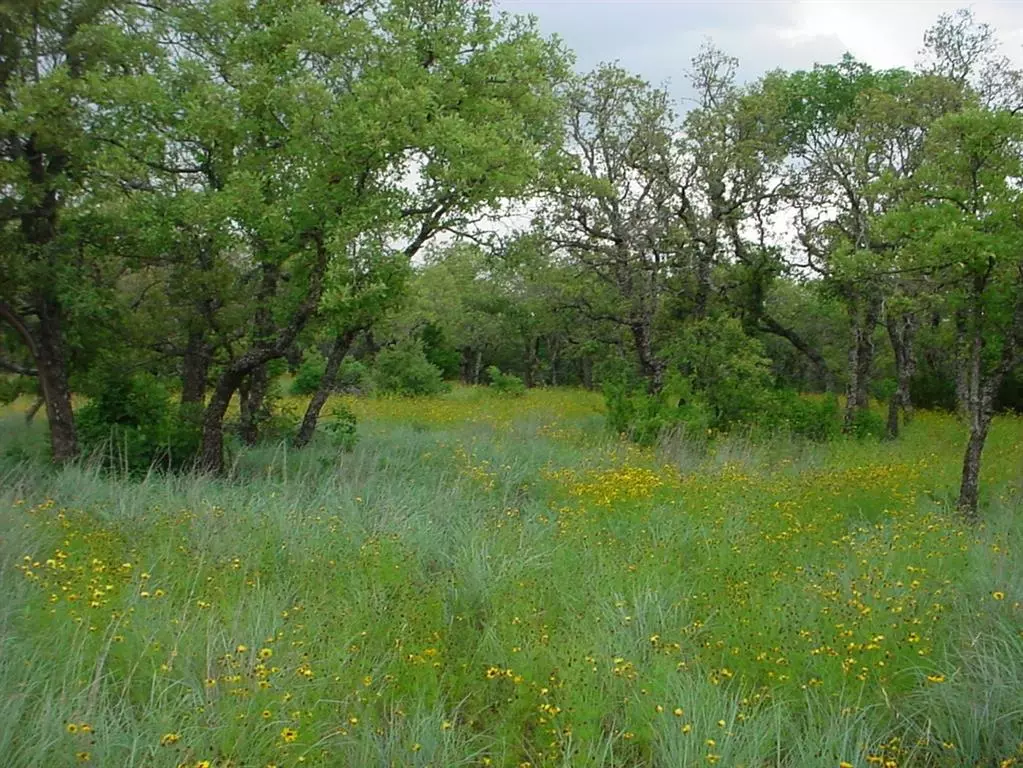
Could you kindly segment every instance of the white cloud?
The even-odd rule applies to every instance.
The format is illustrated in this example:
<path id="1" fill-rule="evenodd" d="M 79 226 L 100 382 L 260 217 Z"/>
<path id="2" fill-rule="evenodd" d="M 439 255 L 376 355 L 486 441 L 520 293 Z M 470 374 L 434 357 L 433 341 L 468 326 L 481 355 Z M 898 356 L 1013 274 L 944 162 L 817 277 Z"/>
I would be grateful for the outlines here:
<path id="1" fill-rule="evenodd" d="M 1004 53 L 1019 66 L 1023 66 L 1023 0 L 769 0 L 495 0 L 498 9 L 536 15 L 544 32 L 559 34 L 578 55 L 578 68 L 586 71 L 602 61 L 619 60 L 622 65 L 658 85 L 669 80 L 677 97 L 686 95 L 684 72 L 703 39 L 710 38 L 720 47 L 741 59 L 740 76 L 750 80 L 773 68 L 797 69 L 837 61 L 846 50 L 875 67 L 911 66 L 916 62 L 925 31 L 942 13 L 969 5 L 979 22 L 991 24 L 1002 42 Z"/>

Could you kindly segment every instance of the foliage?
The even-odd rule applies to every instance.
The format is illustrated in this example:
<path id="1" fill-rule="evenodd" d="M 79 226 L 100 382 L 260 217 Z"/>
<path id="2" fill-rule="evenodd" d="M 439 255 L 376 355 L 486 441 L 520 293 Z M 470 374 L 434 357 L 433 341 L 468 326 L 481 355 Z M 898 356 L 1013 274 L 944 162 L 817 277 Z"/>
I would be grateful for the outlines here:
<path id="1" fill-rule="evenodd" d="M 306 354 L 293 379 L 289 389 L 290 393 L 294 395 L 309 395 L 316 391 L 319 387 L 324 375 L 326 363 L 322 355 L 316 352 Z"/>
<path id="2" fill-rule="evenodd" d="M 136 473 L 152 469 L 180 469 L 192 466 L 196 458 L 200 440 L 199 414 L 193 407 L 174 405 L 166 388 L 153 376 L 141 373 L 131 374 L 109 370 L 105 374 L 94 378 L 92 399 L 77 412 L 79 433 L 85 453 L 97 457 L 107 466 Z"/>
<path id="3" fill-rule="evenodd" d="M 732 318 L 713 318 L 687 325 L 665 350 L 664 355 L 672 369 L 680 371 L 689 381 L 694 392 L 698 393 L 709 409 L 712 428 L 726 430 L 737 424 L 754 422 L 759 411 L 764 409 L 766 394 L 772 386 L 769 361 L 764 354 L 762 345 L 758 340 L 747 335 L 739 322 Z"/>
<path id="4" fill-rule="evenodd" d="M 490 381 L 490 385 L 494 390 L 503 394 L 519 397 L 525 394 L 526 388 L 521 378 L 512 374 L 503 373 L 497 366 L 493 365 L 487 368 L 486 372 Z"/>
<path id="5" fill-rule="evenodd" d="M 446 388 L 440 369 L 427 359 L 421 343 L 415 339 L 382 350 L 377 354 L 373 370 L 373 377 L 377 390 L 383 393 L 405 396 L 419 396 L 437 394 Z"/>
<path id="6" fill-rule="evenodd" d="M 640 445 L 651 446 L 666 432 L 682 430 L 691 435 L 703 435 L 711 429 L 712 419 L 711 410 L 704 400 L 693 392 L 691 380 L 677 373 L 672 373 L 662 389 L 655 393 L 649 393 L 628 380 L 607 380 L 603 386 L 609 428 L 617 434 L 624 435 Z"/>
<path id="7" fill-rule="evenodd" d="M 358 441 L 357 424 L 357 417 L 353 410 L 341 402 L 333 407 L 329 416 L 322 426 L 331 439 L 331 443 L 340 451 L 345 452 L 351 452 Z"/>

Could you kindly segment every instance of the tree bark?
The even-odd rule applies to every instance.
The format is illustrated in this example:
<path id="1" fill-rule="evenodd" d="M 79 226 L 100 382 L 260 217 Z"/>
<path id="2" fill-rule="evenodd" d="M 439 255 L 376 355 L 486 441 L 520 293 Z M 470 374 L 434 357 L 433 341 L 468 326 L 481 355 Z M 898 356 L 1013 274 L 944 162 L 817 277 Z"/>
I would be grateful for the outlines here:
<path id="1" fill-rule="evenodd" d="M 913 410 L 910 389 L 911 378 L 915 374 L 916 362 L 913 344 L 916 327 L 916 317 L 909 312 L 899 315 L 890 312 L 886 318 L 886 325 L 893 352 L 895 362 L 897 386 L 889 401 L 887 428 L 887 435 L 890 440 L 898 437 L 900 426 L 900 411 L 902 415 L 904 423 L 908 424 L 912 420 Z"/>
<path id="2" fill-rule="evenodd" d="M 970 522 L 976 522 L 979 517 L 979 480 L 982 454 L 990 422 L 990 417 L 974 422 L 971 426 L 970 435 L 964 456 L 960 490 L 957 506 L 960 513 Z"/>
<path id="3" fill-rule="evenodd" d="M 653 352 L 649 324 L 642 322 L 633 322 L 629 327 L 632 332 L 640 373 L 647 382 L 649 392 L 657 392 L 661 389 L 663 374 L 663 367 Z"/>
<path id="4" fill-rule="evenodd" d="M 40 394 L 25 413 L 25 422 L 27 426 L 32 423 L 35 416 L 45 403 L 45 400 Z"/>
<path id="5" fill-rule="evenodd" d="M 849 352 L 849 380 L 844 421 L 845 431 L 851 430 L 859 413 L 869 408 L 869 385 L 875 350 L 872 337 L 880 312 L 880 301 L 874 297 L 867 299 L 866 307 L 861 317 L 856 308 L 856 303 L 852 304 L 852 335 Z"/>
<path id="6" fill-rule="evenodd" d="M 335 338 L 327 358 L 324 374 L 318 387 L 311 399 L 304 414 L 303 420 L 294 440 L 295 447 L 301 448 L 309 443 L 315 431 L 322 408 L 335 388 L 340 367 L 359 331 L 358 329 L 352 329 L 340 334 Z"/>
<path id="7" fill-rule="evenodd" d="M 536 384 L 536 374 L 539 362 L 539 354 L 541 342 L 540 337 L 536 336 L 527 340 L 525 345 L 524 374 L 524 383 L 527 388 L 533 388 Z"/>
<path id="8" fill-rule="evenodd" d="M 199 463 L 201 467 L 207 471 L 218 473 L 223 470 L 223 426 L 224 418 L 232 397 L 240 385 L 245 374 L 243 371 L 229 369 L 221 375 L 207 404 L 204 414 Z"/>
<path id="9" fill-rule="evenodd" d="M 761 313 L 758 318 L 760 329 L 767 332 L 785 339 L 798 351 L 804 355 L 814 366 L 818 372 L 822 386 L 826 392 L 832 392 L 835 388 L 834 376 L 823 356 L 807 342 L 795 331 L 783 325 L 767 314 Z"/>
<path id="10" fill-rule="evenodd" d="M 200 404 L 204 403 L 212 356 L 210 346 L 201 331 L 190 331 L 184 353 L 182 364 L 182 388 L 180 401 L 182 405 L 193 404 Z"/>
<path id="11" fill-rule="evenodd" d="M 478 386 L 480 383 L 482 371 L 482 349 L 476 349 L 474 359 L 472 373 L 472 379 L 471 383 Z"/>
<path id="12" fill-rule="evenodd" d="M 55 298 L 40 295 L 36 300 L 35 306 L 38 322 L 34 329 L 30 329 L 23 319 L 7 304 L 0 302 L 0 316 L 12 326 L 27 346 L 34 359 L 42 397 L 46 407 L 52 456 L 57 463 L 63 463 L 76 457 L 79 451 L 63 344 L 61 308 Z"/>
<path id="13" fill-rule="evenodd" d="M 248 445 L 255 445 L 258 440 L 261 427 L 268 420 L 270 415 L 266 406 L 266 399 L 269 389 L 270 382 L 266 362 L 254 367 L 248 374 L 245 388 L 240 399 L 240 434 L 244 442 Z"/>
<path id="14" fill-rule="evenodd" d="M 219 473 L 223 471 L 223 422 L 230 400 L 242 382 L 243 378 L 258 367 L 285 355 L 318 306 L 323 290 L 323 281 L 328 261 L 326 250 L 321 233 L 312 233 L 311 237 L 316 249 L 316 259 L 309 277 L 309 287 L 302 302 L 292 315 L 288 324 L 277 330 L 271 340 L 269 332 L 261 339 L 259 344 L 229 365 L 219 377 L 212 396 L 206 407 L 203 418 L 203 433 L 200 452 L 199 465 L 205 472 Z"/>

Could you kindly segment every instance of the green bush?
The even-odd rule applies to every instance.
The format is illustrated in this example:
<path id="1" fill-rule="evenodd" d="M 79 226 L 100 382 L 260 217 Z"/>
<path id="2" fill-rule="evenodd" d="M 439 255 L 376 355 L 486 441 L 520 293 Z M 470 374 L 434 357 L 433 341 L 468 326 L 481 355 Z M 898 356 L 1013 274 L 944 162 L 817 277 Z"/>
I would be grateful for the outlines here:
<path id="1" fill-rule="evenodd" d="M 846 431 L 851 436 L 858 438 L 874 438 L 881 439 L 886 435 L 886 421 L 880 414 L 868 409 L 856 411 L 851 423 Z"/>
<path id="2" fill-rule="evenodd" d="M 500 369 L 495 365 L 491 365 L 486 370 L 490 383 L 491 388 L 500 393 L 513 396 L 521 396 L 525 394 L 526 390 L 525 384 L 521 378 L 515 375 L 502 373 Z"/>
<path id="3" fill-rule="evenodd" d="M 76 415 L 76 424 L 83 449 L 103 458 L 104 463 L 133 473 L 144 472 L 152 468 L 175 470 L 192 466 L 198 453 L 201 436 L 201 409 L 197 406 L 180 407 L 173 403 L 167 390 L 155 377 L 147 374 L 127 375 L 109 372 L 92 380 L 93 397 Z"/>
<path id="4" fill-rule="evenodd" d="M 293 395 L 312 395 L 319 387 L 325 373 L 326 361 L 318 352 L 313 352 L 307 355 L 299 367 L 291 384 L 289 392 Z"/>
<path id="5" fill-rule="evenodd" d="M 711 318 L 687 326 L 666 350 L 664 357 L 670 369 L 678 371 L 689 381 L 691 390 L 706 404 L 711 416 L 710 428 L 727 430 L 738 424 L 755 424 L 770 402 L 773 385 L 769 361 L 759 341 L 747 335 L 738 321 L 731 318 Z"/>
<path id="6" fill-rule="evenodd" d="M 675 373 L 670 375 L 660 391 L 652 394 L 636 386 L 634 382 L 608 380 L 603 384 L 609 429 L 641 445 L 648 446 L 654 444 L 664 432 L 682 429 L 693 434 L 705 434 L 710 427 L 711 419 L 710 410 L 705 402 L 693 393 L 691 382 L 679 374 Z"/>
<path id="7" fill-rule="evenodd" d="M 771 432 L 784 432 L 818 442 L 822 442 L 834 439 L 841 434 L 841 417 L 838 400 L 834 395 L 819 397 L 804 396 L 791 390 L 778 390 L 771 393 L 757 425 Z"/>
<path id="8" fill-rule="evenodd" d="M 336 382 L 335 389 L 341 391 L 346 391 L 361 390 L 365 388 L 369 379 L 369 370 L 365 364 L 358 360 L 345 360 L 339 368 Z"/>
<path id="9" fill-rule="evenodd" d="M 329 417 L 323 421 L 323 429 L 330 437 L 334 445 L 341 451 L 348 452 L 354 448 L 358 440 L 357 429 L 357 419 L 355 413 L 347 406 L 343 404 L 337 404 L 333 409 Z"/>
<path id="10" fill-rule="evenodd" d="M 447 389 L 440 369 L 427 360 L 420 341 L 410 341 L 382 350 L 376 357 L 374 373 L 374 379 L 379 392 L 405 396 L 417 396 L 437 394 Z"/>

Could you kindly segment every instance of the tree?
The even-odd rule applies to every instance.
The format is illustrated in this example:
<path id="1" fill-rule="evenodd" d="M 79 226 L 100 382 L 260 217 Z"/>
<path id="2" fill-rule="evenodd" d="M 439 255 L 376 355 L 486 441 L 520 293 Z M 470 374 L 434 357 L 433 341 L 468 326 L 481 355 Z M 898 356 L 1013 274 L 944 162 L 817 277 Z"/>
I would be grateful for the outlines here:
<path id="1" fill-rule="evenodd" d="M 154 53 L 147 31 L 148 10 L 138 4 L 116 0 L 72 2 L 65 0 L 30 0 L 0 8 L 0 113 L 0 233 L 0 319 L 14 329 L 31 356 L 46 409 L 53 457 L 58 463 L 76 457 L 78 449 L 70 391 L 68 328 L 72 303 L 90 311 L 102 309 L 90 297 L 90 287 L 101 287 L 99 277 L 106 273 L 100 264 L 115 234 L 100 205 L 108 180 L 103 172 L 104 148 L 93 133 L 93 125 L 101 119 L 110 91 L 144 71 Z"/>
<path id="2" fill-rule="evenodd" d="M 963 462 L 958 508 L 969 521 L 978 518 L 979 486 L 982 453 L 994 411 L 995 399 L 1004 377 L 1023 360 L 1023 195 L 1019 182 L 1023 175 L 1023 116 L 1007 110 L 972 108 L 939 119 L 925 142 L 925 157 L 914 179 L 912 197 L 884 223 L 907 243 L 902 250 L 908 266 L 931 274 L 958 320 L 962 359 L 965 363 L 964 408 L 970 431 Z"/>
<path id="3" fill-rule="evenodd" d="M 666 94 L 617 67 L 605 65 L 574 83 L 568 94 L 567 134 L 569 142 L 562 179 L 553 186 L 540 217 L 546 239 L 564 252 L 581 276 L 580 287 L 596 282 L 597 292 L 579 292 L 574 300 L 575 308 L 592 321 L 608 321 L 622 328 L 631 338 L 638 368 L 653 390 L 660 387 L 664 365 L 655 352 L 654 321 L 661 308 L 669 264 L 670 201 L 673 191 L 669 180 L 675 148 L 672 139 L 674 116 Z"/>

